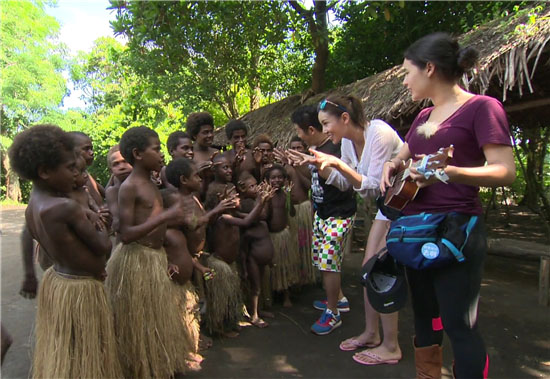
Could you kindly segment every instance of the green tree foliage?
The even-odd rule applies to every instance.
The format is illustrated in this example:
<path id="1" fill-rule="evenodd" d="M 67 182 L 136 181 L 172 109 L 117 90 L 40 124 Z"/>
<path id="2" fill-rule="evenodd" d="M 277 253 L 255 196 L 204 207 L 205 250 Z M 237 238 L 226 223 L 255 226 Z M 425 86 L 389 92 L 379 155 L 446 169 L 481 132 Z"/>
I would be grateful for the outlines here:
<path id="1" fill-rule="evenodd" d="M 136 72 L 153 84 L 163 89 L 171 101 L 179 102 L 182 98 L 189 104 L 198 104 L 205 101 L 217 104 L 228 118 L 235 118 L 244 112 L 262 106 L 262 97 L 279 96 L 290 89 L 282 87 L 280 83 L 288 83 L 295 87 L 297 82 L 276 74 L 287 73 L 284 64 L 299 58 L 303 63 L 303 55 L 298 51 L 287 51 L 281 47 L 289 46 L 293 41 L 287 42 L 289 18 L 283 3 L 277 2 L 237 1 L 214 2 L 138 2 L 112 1 L 112 7 L 118 10 L 117 19 L 113 24 L 115 32 L 125 35 L 129 39 L 130 61 Z M 245 108 L 240 108 L 242 97 L 247 99 Z M 300 67 L 299 62 L 290 65 Z"/>
<path id="2" fill-rule="evenodd" d="M 5 185 L 3 192 L 7 198 L 16 201 L 22 200 L 18 177 L 12 172 L 10 163 L 7 157 L 6 150 L 15 134 L 32 123 L 39 121 L 42 116 L 60 104 L 67 90 L 65 81 L 61 72 L 66 67 L 64 46 L 55 39 L 59 30 L 59 25 L 55 19 L 45 13 L 45 2 L 38 0 L 33 1 L 3 1 L 0 7 L 1 38 L 0 51 L 0 69 L 2 73 L 0 96 L 1 107 L 0 112 L 2 143 L 2 181 Z"/>
<path id="3" fill-rule="evenodd" d="M 427 34 L 438 31 L 444 31 L 455 35 L 459 35 L 506 12 L 512 12 L 515 6 L 523 2 L 485 1 L 464 2 L 460 1 L 411 1 L 387 2 L 383 1 L 365 2 L 346 1 L 337 10 L 337 18 L 343 25 L 335 31 L 335 39 L 329 64 L 327 80 L 331 87 L 347 84 L 384 70 L 402 62 L 404 50 L 417 39 Z"/>
<path id="4" fill-rule="evenodd" d="M 3 1 L 0 8 L 1 20 L 1 29 L 0 68 L 2 72 L 1 90 L 0 94 L 1 100 L 2 134 L 12 137 L 15 133 L 30 124 L 37 121 L 49 110 L 57 107 L 66 93 L 66 83 L 61 72 L 66 66 L 64 46 L 55 39 L 59 31 L 59 25 L 55 19 L 45 13 L 45 2 L 38 0 L 33 1 Z"/>

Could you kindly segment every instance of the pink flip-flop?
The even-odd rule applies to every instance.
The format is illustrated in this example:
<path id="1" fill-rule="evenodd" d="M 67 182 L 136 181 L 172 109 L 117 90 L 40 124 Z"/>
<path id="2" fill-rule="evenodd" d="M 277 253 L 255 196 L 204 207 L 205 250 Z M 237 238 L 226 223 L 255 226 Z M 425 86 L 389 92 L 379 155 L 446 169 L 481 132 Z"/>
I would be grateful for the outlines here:
<path id="1" fill-rule="evenodd" d="M 353 357 L 354 361 L 358 362 L 357 363 L 370 366 L 371 365 L 377 365 L 386 364 L 393 365 L 398 363 L 400 359 L 384 359 L 377 355 L 367 350 L 364 351 L 359 353 L 356 353 Z M 359 355 L 361 355 L 368 358 L 371 361 L 363 361 L 356 357 Z"/>
<path id="2" fill-rule="evenodd" d="M 371 343 L 361 344 L 356 338 L 352 337 L 345 340 L 341 342 L 339 346 L 340 350 L 345 351 L 354 351 L 361 348 L 372 348 L 376 347 L 380 345 L 380 343 L 375 344 Z"/>

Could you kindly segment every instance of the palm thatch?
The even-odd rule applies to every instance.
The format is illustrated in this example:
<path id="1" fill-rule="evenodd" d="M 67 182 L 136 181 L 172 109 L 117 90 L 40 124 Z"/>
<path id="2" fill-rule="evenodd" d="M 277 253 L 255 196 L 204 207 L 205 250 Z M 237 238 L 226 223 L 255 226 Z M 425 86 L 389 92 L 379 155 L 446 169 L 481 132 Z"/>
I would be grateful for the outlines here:
<path id="1" fill-rule="evenodd" d="M 516 106 L 518 102 L 529 100 L 534 104 L 525 107 L 541 107 L 550 105 L 548 97 L 550 78 L 550 6 L 542 5 L 543 9 L 534 18 L 529 10 L 516 16 L 495 20 L 463 35 L 459 39 L 460 45 L 471 45 L 480 52 L 479 65 L 462 77 L 462 85 L 471 92 L 490 95 L 499 98 L 505 106 L 509 105 Z M 355 96 L 362 99 L 367 117 L 383 119 L 387 121 L 403 134 L 407 130 L 418 111 L 428 105 L 427 101 L 421 102 L 413 102 L 408 91 L 401 85 L 405 74 L 399 65 L 382 72 L 339 88 L 332 89 L 324 93 L 308 98 L 305 104 L 315 104 L 331 93 L 336 93 Z M 294 133 L 289 117 L 295 109 L 302 104 L 302 96 L 294 95 L 251 112 L 241 117 L 250 128 L 249 140 L 261 133 L 267 133 L 281 145 L 286 145 Z M 222 133 L 218 133 L 216 140 L 225 142 Z"/>

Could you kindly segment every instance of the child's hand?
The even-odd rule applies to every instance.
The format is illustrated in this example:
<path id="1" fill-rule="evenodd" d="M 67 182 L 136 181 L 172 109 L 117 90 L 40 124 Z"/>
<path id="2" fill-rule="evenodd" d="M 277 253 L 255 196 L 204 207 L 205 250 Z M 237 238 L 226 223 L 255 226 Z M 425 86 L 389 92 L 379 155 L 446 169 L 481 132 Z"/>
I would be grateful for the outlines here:
<path id="1" fill-rule="evenodd" d="M 263 152 L 257 147 L 253 149 L 253 155 L 254 161 L 258 164 L 260 164 L 262 162 L 263 156 Z"/>
<path id="2" fill-rule="evenodd" d="M 245 153 L 246 155 L 246 150 L 244 144 L 240 144 L 238 145 L 238 149 L 236 152 L 234 163 L 237 167 L 238 166 L 246 159 Z"/>
<path id="3" fill-rule="evenodd" d="M 202 173 L 203 171 L 211 169 L 213 166 L 213 165 L 212 161 L 202 161 L 204 162 L 200 162 L 197 166 L 197 169 L 198 173 Z"/>
<path id="4" fill-rule="evenodd" d="M 274 158 L 280 162 L 284 165 L 290 165 L 290 162 L 286 152 L 284 150 L 277 148 L 275 148 L 274 151 Z"/>
<path id="5" fill-rule="evenodd" d="M 100 219 L 101 219 L 106 226 L 111 226 L 113 219 L 111 214 L 107 206 L 108 205 L 102 205 L 99 209 L 98 211 Z"/>
<path id="6" fill-rule="evenodd" d="M 166 222 L 171 225 L 184 225 L 188 220 L 189 216 L 186 212 L 186 210 L 189 211 L 190 207 L 185 205 L 179 198 L 175 203 L 166 210 L 166 218 L 167 218 Z"/>
<path id="7" fill-rule="evenodd" d="M 206 268 L 203 272 L 202 274 L 205 281 L 211 280 L 212 279 L 216 276 L 216 272 L 214 269 Z"/>
<path id="8" fill-rule="evenodd" d="M 292 190 L 294 186 L 294 183 L 292 181 L 288 181 L 288 183 L 283 187 L 283 191 L 286 193 L 290 193 Z"/>
<path id="9" fill-rule="evenodd" d="M 179 268 L 177 265 L 170 263 L 168 263 L 168 268 L 167 270 L 169 278 L 172 279 L 172 278 L 175 274 L 179 274 Z"/>
<path id="10" fill-rule="evenodd" d="M 292 166 L 300 166 L 311 163 L 313 164 L 315 163 L 315 159 L 314 157 L 297 151 L 292 149 L 288 149 L 290 150 L 287 150 L 288 157 L 291 162 Z"/>

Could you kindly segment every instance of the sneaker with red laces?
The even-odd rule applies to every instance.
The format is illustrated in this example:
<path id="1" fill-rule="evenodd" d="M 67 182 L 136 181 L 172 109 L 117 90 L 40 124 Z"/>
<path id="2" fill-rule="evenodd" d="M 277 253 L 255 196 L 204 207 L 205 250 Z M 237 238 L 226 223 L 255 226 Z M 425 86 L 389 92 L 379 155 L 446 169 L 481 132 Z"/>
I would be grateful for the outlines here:
<path id="1" fill-rule="evenodd" d="M 328 308 L 326 308 L 320 318 L 312 325 L 311 330 L 314 334 L 321 335 L 325 335 L 331 333 L 333 330 L 342 325 L 342 322 L 340 314 L 335 314 Z"/>

